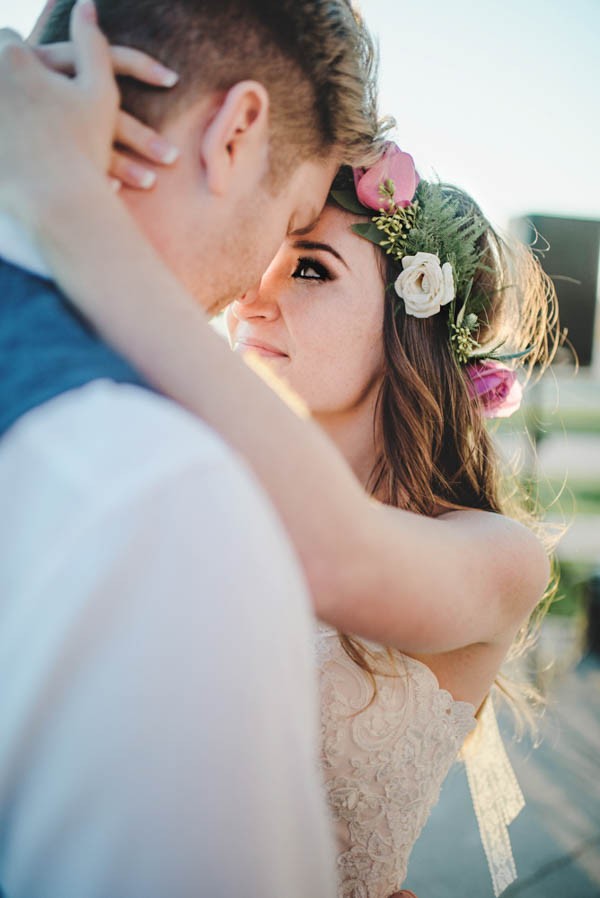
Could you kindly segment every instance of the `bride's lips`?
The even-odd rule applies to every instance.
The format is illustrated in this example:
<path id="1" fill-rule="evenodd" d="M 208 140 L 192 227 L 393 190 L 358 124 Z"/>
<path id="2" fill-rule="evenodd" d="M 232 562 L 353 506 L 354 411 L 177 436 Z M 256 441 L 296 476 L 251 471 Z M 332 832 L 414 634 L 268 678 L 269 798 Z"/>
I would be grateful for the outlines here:
<path id="1" fill-rule="evenodd" d="M 248 351 L 253 351 L 266 358 L 288 358 L 288 355 L 276 347 L 264 341 L 247 338 L 245 339 L 238 339 L 235 344 L 235 350 Z"/>

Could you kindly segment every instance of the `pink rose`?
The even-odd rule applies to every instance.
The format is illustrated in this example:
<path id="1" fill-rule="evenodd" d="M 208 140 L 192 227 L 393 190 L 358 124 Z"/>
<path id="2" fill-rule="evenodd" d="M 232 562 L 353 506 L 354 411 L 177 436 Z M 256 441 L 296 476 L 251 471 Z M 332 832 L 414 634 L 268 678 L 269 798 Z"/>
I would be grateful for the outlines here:
<path id="1" fill-rule="evenodd" d="M 487 418 L 509 417 L 519 408 L 522 399 L 523 389 L 517 378 L 516 372 L 501 363 L 494 360 L 484 360 L 479 362 L 474 362 L 466 366 L 467 384 L 470 395 L 472 399 L 478 398 L 482 406 L 482 415 Z"/>
<path id="2" fill-rule="evenodd" d="M 413 159 L 410 155 L 401 151 L 393 142 L 387 141 L 383 155 L 379 161 L 368 169 L 360 168 L 354 170 L 354 179 L 357 196 L 360 202 L 365 206 L 377 211 L 381 209 L 389 211 L 393 203 L 399 207 L 406 207 L 410 205 L 420 179 L 415 167 Z M 394 196 L 393 200 L 381 196 L 380 187 L 389 181 L 393 182 L 394 188 Z"/>

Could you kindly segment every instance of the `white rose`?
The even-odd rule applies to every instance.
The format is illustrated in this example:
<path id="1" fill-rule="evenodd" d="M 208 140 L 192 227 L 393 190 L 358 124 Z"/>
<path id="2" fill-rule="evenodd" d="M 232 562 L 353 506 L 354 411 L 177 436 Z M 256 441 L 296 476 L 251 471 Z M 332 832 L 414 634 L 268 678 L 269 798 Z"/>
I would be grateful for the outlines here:
<path id="1" fill-rule="evenodd" d="M 438 313 L 441 307 L 454 299 L 455 295 L 455 288 L 451 263 L 446 262 L 442 267 L 438 256 L 431 253 L 419 252 L 414 256 L 404 256 L 402 260 L 403 270 L 395 282 L 395 289 L 399 297 L 404 300 L 407 314 L 420 318 L 427 318 Z"/>

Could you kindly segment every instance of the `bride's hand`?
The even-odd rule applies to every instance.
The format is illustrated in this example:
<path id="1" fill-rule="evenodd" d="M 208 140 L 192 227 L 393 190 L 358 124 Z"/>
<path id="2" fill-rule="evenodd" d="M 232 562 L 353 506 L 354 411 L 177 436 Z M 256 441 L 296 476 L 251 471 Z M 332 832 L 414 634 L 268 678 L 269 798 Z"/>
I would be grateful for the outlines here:
<path id="1" fill-rule="evenodd" d="M 71 14 L 71 31 L 76 57 L 76 76 L 70 79 L 48 70 L 16 33 L 6 30 L 0 32 L 0 206 L 29 225 L 51 201 L 58 202 L 63 195 L 71 192 L 73 179 L 81 177 L 97 181 L 105 180 L 110 161 L 119 105 L 119 95 L 112 71 L 108 45 L 95 23 L 94 3 L 79 0 Z"/>
<path id="2" fill-rule="evenodd" d="M 131 151 L 141 158 L 163 165 L 172 164 L 177 159 L 178 153 L 176 148 L 153 129 L 146 126 L 125 112 L 120 111 L 117 118 L 113 151 L 107 173 L 117 182 L 132 188 L 148 189 L 153 186 L 156 176 L 152 169 L 133 159 L 121 150 Z M 177 83 L 178 75 L 155 59 L 140 51 L 132 48 L 114 46 L 109 49 L 114 74 L 133 78 L 141 82 L 160 88 L 171 88 Z M 49 68 L 58 73 L 69 75 L 74 75 L 76 63 L 75 46 L 69 42 L 37 46 L 56 0 L 48 0 L 27 42 L 33 47 L 39 59 Z"/>

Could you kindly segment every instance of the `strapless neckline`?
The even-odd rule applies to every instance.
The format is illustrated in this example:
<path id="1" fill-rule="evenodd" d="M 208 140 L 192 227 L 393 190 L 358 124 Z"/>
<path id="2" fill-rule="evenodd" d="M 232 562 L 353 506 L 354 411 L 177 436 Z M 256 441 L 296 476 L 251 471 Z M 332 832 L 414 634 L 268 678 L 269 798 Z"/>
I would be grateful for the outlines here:
<path id="1" fill-rule="evenodd" d="M 477 710 L 473 704 L 463 700 L 455 699 L 449 691 L 441 686 L 438 678 L 434 671 L 425 663 L 409 655 L 398 650 L 394 650 L 394 653 L 400 657 L 406 662 L 424 671 L 429 677 L 434 688 L 444 697 L 448 699 L 455 706 L 460 706 L 466 711 L 470 711 L 475 721 Z M 317 632 L 319 636 L 332 637 L 338 637 L 338 631 L 332 627 L 319 622 L 317 628 Z M 360 639 L 367 647 L 377 650 L 382 650 L 383 648 L 380 644 L 367 640 Z"/>

